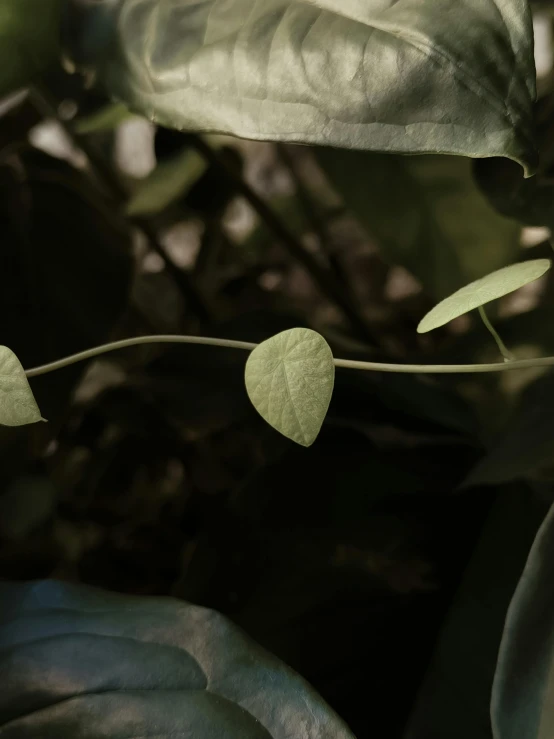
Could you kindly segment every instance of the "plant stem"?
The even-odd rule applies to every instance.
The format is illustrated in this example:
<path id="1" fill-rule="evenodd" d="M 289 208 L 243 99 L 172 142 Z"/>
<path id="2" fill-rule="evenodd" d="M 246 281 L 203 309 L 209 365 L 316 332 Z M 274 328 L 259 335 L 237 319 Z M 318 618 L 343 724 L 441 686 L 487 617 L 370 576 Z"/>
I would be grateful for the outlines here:
<path id="1" fill-rule="evenodd" d="M 344 314 L 359 337 L 373 345 L 379 343 L 356 304 L 336 280 L 332 273 L 321 265 L 304 247 L 273 210 L 221 157 L 198 135 L 192 135 L 190 139 L 192 144 L 210 165 L 217 166 L 233 186 L 237 193 L 244 197 L 261 219 L 273 232 L 291 256 L 303 266 L 319 288 Z"/>
<path id="2" fill-rule="evenodd" d="M 286 145 L 277 143 L 276 147 L 280 159 L 289 172 L 294 184 L 298 198 L 304 210 L 305 215 L 319 242 L 321 249 L 337 277 L 345 287 L 348 287 L 346 276 L 339 259 L 335 255 L 324 221 L 305 184 L 294 158 Z"/>
<path id="3" fill-rule="evenodd" d="M 509 351 L 496 330 L 491 323 L 483 306 L 479 306 L 478 310 L 484 324 L 494 339 L 502 356 L 506 362 L 511 362 L 515 360 L 515 356 Z"/>
<path id="4" fill-rule="evenodd" d="M 465 374 L 499 372 L 536 367 L 554 366 L 554 356 L 532 359 L 516 360 L 508 362 L 481 364 L 431 365 L 382 363 L 342 359 L 334 359 L 335 366 L 341 368 L 392 373 L 425 374 Z M 233 340 L 191 336 L 169 335 L 152 335 L 121 340 L 102 345 L 25 371 L 27 377 L 31 378 L 61 369 L 78 362 L 93 358 L 117 350 L 139 345 L 163 343 L 176 344 L 190 344 L 214 346 L 251 351 L 259 344 Z"/>

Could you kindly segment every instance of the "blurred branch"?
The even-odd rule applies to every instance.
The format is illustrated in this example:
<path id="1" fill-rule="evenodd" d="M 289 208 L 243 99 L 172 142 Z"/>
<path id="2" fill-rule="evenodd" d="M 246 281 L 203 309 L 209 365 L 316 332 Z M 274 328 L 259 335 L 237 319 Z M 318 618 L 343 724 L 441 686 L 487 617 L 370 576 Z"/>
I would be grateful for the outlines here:
<path id="1" fill-rule="evenodd" d="M 307 219 L 320 244 L 321 249 L 339 280 L 348 290 L 348 281 L 341 263 L 335 254 L 323 217 L 304 182 L 295 160 L 291 154 L 288 146 L 278 143 L 276 147 L 280 159 L 289 172 L 295 186 L 297 196 L 303 208 Z"/>
<path id="2" fill-rule="evenodd" d="M 321 291 L 329 300 L 337 306 L 349 321 L 356 334 L 367 343 L 374 344 L 378 343 L 374 334 L 358 307 L 340 284 L 336 280 L 333 274 L 323 267 L 319 263 L 304 247 L 301 243 L 276 214 L 242 177 L 237 175 L 200 136 L 194 134 L 191 138 L 191 143 L 210 165 L 218 166 L 224 175 L 234 187 L 237 193 L 244 197 L 266 225 L 270 228 L 288 252 L 291 257 L 303 266 Z"/>
<path id="3" fill-rule="evenodd" d="M 58 121 L 72 141 L 87 157 L 92 171 L 100 185 L 119 207 L 127 201 L 127 193 L 112 168 L 103 156 L 86 136 L 78 134 L 73 128 L 70 123 L 60 118 L 58 111 L 58 101 L 54 99 L 46 86 L 34 87 L 31 93 L 33 102 L 43 115 L 53 118 Z M 160 256 L 167 271 L 171 276 L 189 307 L 202 322 L 210 322 L 213 318 L 212 310 L 187 273 L 176 264 L 160 242 L 154 228 L 145 218 L 127 218 L 130 224 L 141 231 L 147 239 L 152 250 Z"/>

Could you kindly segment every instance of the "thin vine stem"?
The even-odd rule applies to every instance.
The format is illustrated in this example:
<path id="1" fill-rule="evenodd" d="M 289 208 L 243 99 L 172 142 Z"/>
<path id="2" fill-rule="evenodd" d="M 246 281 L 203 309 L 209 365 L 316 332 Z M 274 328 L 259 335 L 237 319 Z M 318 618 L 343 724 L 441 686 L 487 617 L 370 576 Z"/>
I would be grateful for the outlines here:
<path id="1" fill-rule="evenodd" d="M 465 374 L 499 372 L 538 367 L 554 366 L 554 356 L 540 358 L 517 360 L 506 362 L 475 364 L 434 365 L 385 363 L 340 359 L 334 359 L 335 366 L 341 368 L 379 372 L 417 374 Z M 259 344 L 234 340 L 192 336 L 170 335 L 152 335 L 125 339 L 98 346 L 41 366 L 25 370 L 26 376 L 30 378 L 49 373 L 82 361 L 121 349 L 147 344 L 189 344 L 213 346 L 251 351 Z"/>
<path id="2" fill-rule="evenodd" d="M 508 349 L 500 336 L 492 324 L 483 306 L 479 306 L 478 309 L 480 316 L 485 326 L 493 338 L 501 354 L 506 362 L 510 362 L 515 360 L 515 356 Z"/>

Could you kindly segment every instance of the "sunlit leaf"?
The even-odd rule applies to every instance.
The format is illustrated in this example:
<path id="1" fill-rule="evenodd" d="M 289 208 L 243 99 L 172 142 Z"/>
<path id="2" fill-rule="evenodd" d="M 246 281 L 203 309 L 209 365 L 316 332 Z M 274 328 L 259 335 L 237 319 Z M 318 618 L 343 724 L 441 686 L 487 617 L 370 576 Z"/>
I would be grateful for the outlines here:
<path id="1" fill-rule="evenodd" d="M 138 184 L 126 207 L 127 216 L 146 216 L 158 213 L 175 201 L 186 194 L 206 169 L 206 162 L 197 152 L 187 149 L 180 154 L 166 161 L 161 162 L 147 177 Z"/>
<path id="2" fill-rule="evenodd" d="M 547 259 L 537 259 L 515 264 L 505 267 L 467 285 L 439 303 L 423 318 L 417 329 L 420 334 L 433 330 L 470 311 L 508 294 L 541 277 L 550 269 L 552 262 Z"/>
<path id="3" fill-rule="evenodd" d="M 497 665 L 491 705 L 494 739 L 550 739 L 554 734 L 554 590 L 552 586 L 554 575 L 554 508 L 552 508 L 537 535 L 508 612 Z"/>
<path id="4" fill-rule="evenodd" d="M 324 421 L 332 395 L 334 380 L 334 364 L 331 349 L 323 337 L 310 329 L 296 328 L 282 332 L 260 344 L 250 355 L 245 368 L 245 381 L 248 394 L 255 408 L 268 423 L 285 436 L 306 447 L 314 442 Z"/>
<path id="5" fill-rule="evenodd" d="M 73 127 L 78 134 L 89 134 L 110 131 L 116 128 L 122 123 L 136 116 L 128 110 L 127 106 L 117 103 L 111 103 L 103 107 L 90 115 L 81 117 L 75 120 Z"/>
<path id="6" fill-rule="evenodd" d="M 43 420 L 23 368 L 16 355 L 8 347 L 0 346 L 0 424 L 7 426 L 20 426 L 34 423 Z"/>
<path id="7" fill-rule="evenodd" d="M 532 114 L 535 86 L 532 25 L 528 4 L 522 0 L 436 0 L 429 2 L 386 0 L 241 0 L 225 1 L 155 0 L 69 0 L 66 44 L 76 63 L 95 72 L 110 95 L 167 127 L 228 133 L 247 138 L 325 144 L 348 148 L 405 153 L 431 152 L 461 154 L 474 157 L 505 156 L 520 162 L 530 174 L 536 167 Z"/>
<path id="8" fill-rule="evenodd" d="M 78 736 L 117 739 L 136 737 L 222 739 L 354 739 L 345 725 L 302 678 L 261 648 L 218 613 L 169 598 L 137 598 L 49 581 L 36 584 L 0 584 L 0 672 L 3 681 L 0 696 L 0 735 L 9 739 L 74 739 Z"/>

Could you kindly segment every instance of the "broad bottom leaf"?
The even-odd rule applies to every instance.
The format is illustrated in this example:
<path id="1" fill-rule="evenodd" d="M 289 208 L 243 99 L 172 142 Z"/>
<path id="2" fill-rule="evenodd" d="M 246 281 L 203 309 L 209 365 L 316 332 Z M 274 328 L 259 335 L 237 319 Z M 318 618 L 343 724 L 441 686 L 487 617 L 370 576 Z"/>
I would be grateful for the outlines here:
<path id="1" fill-rule="evenodd" d="M 8 739 L 186 739 L 354 739 L 347 727 L 299 676 L 248 639 L 225 618 L 214 612 L 171 599 L 131 597 L 50 581 L 33 584 L 0 584 L 0 737 Z"/>

